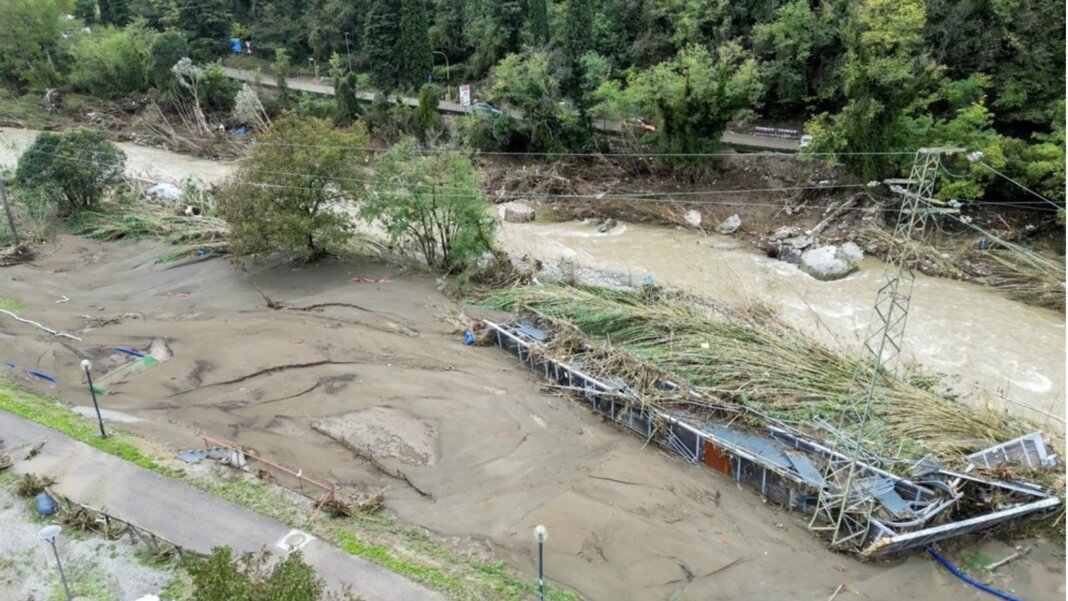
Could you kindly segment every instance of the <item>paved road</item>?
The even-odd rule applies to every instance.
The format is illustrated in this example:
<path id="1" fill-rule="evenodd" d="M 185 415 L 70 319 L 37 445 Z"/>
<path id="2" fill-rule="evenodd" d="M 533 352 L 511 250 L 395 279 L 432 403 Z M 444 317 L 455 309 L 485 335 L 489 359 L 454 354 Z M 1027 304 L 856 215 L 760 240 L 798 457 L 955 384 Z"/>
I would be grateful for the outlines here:
<path id="1" fill-rule="evenodd" d="M 25 453 L 12 453 L 16 472 L 46 474 L 57 479 L 54 491 L 80 503 L 105 509 L 112 515 L 131 522 L 183 547 L 204 553 L 216 546 L 229 546 L 238 551 L 257 551 L 265 547 L 279 553 L 274 545 L 291 531 L 286 525 L 203 492 L 179 481 L 157 474 L 65 436 L 58 432 L 0 410 L 0 435 L 8 452 L 19 447 L 45 442 L 39 454 L 31 460 L 18 461 Z M 314 540 L 302 549 L 305 559 L 335 591 L 348 584 L 354 594 L 370 601 L 445 601 L 446 597 L 414 583 L 378 565 L 351 555 L 325 542 Z"/>
<path id="2" fill-rule="evenodd" d="M 764 137 L 730 132 L 725 132 L 720 140 L 728 146 L 769 151 L 786 152 L 796 152 L 800 150 L 797 140 Z M 333 96 L 335 92 L 332 85 L 309 78 L 287 78 L 287 84 L 292 89 L 318 94 Z M 257 77 L 252 72 L 230 67 L 223 67 L 223 72 L 229 77 L 242 81 L 253 82 Z M 466 112 L 460 103 L 439 101 L 438 112 L 462 114 Z M 602 121 L 594 124 L 595 129 L 616 134 L 623 130 L 619 123 Z M 357 92 L 358 99 L 371 103 L 377 95 L 373 92 Z M 261 80 L 262 85 L 274 87 L 276 83 L 274 76 L 263 76 Z M 402 97 L 401 101 L 408 106 L 418 106 L 418 99 L 411 97 Z M 508 110 L 508 115 L 522 119 L 522 113 L 514 110 Z"/>

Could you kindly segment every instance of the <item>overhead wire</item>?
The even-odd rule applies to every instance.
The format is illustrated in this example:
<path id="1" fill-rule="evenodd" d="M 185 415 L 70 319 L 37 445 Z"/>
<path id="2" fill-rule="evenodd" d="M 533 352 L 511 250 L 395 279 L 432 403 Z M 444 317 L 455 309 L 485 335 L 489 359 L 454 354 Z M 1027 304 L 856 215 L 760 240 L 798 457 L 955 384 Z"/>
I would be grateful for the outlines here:
<path id="1" fill-rule="evenodd" d="M 1063 206 L 1057 204 L 1016 180 L 992 167 L 984 161 L 980 160 L 975 161 L 981 166 L 1000 177 L 1022 189 L 1039 199 L 1059 210 L 1064 210 Z"/>

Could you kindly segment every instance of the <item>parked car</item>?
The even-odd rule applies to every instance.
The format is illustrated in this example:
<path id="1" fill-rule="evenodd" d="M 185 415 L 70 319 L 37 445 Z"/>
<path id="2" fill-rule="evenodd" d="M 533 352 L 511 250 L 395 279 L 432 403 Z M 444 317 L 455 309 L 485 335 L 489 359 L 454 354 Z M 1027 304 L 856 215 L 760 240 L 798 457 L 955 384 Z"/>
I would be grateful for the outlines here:
<path id="1" fill-rule="evenodd" d="M 636 129 L 640 131 L 656 131 L 656 126 L 639 117 L 624 119 L 621 123 L 621 127 L 624 129 Z"/>
<path id="2" fill-rule="evenodd" d="M 495 115 L 503 114 L 503 111 L 484 101 L 477 101 L 471 104 L 471 108 L 472 112 L 483 112 Z"/>
<path id="3" fill-rule="evenodd" d="M 805 134 L 800 137 L 799 142 L 799 146 L 801 149 L 805 149 L 809 147 L 813 141 L 813 135 Z"/>

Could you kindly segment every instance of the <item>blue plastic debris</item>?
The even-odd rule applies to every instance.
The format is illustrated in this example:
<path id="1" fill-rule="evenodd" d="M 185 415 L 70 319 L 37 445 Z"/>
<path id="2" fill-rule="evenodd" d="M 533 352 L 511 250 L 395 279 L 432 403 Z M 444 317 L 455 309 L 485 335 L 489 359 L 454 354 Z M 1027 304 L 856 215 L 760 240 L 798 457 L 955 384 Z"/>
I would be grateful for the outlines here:
<path id="1" fill-rule="evenodd" d="M 44 492 L 42 492 L 35 496 L 35 508 L 39 515 L 46 516 L 55 513 L 57 507 L 57 503 L 51 496 Z"/>
<path id="2" fill-rule="evenodd" d="M 15 368 L 16 366 L 17 365 L 13 362 L 10 361 L 6 362 L 6 366 L 10 368 Z"/>
<path id="3" fill-rule="evenodd" d="M 643 281 L 642 280 L 643 285 L 652 285 L 653 283 L 653 276 L 651 274 L 644 276 Z"/>
<path id="4" fill-rule="evenodd" d="M 58 384 L 58 380 L 54 377 L 48 374 L 35 370 L 28 370 L 29 374 L 48 381 Z"/>
<path id="5" fill-rule="evenodd" d="M 116 346 L 118 347 L 113 347 L 113 351 L 114 350 L 137 357 L 142 358 L 146 356 L 145 354 L 138 351 L 134 349 L 127 347 L 120 347 Z"/>
<path id="6" fill-rule="evenodd" d="M 474 345 L 475 341 L 473 333 L 470 331 L 464 331 L 464 343 L 469 346 Z"/>
<path id="7" fill-rule="evenodd" d="M 242 127 L 235 129 L 232 133 L 232 135 L 237 136 L 242 136 L 246 134 L 247 132 L 246 128 Z"/>

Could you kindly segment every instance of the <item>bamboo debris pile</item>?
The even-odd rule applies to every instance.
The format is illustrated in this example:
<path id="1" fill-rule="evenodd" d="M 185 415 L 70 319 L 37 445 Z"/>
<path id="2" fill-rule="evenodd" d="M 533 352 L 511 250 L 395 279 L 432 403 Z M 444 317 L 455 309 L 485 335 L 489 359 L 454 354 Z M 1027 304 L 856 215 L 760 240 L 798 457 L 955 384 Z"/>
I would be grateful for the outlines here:
<path id="1" fill-rule="evenodd" d="M 155 237 L 177 246 L 175 250 L 161 257 L 160 262 L 176 260 L 200 250 L 207 252 L 225 252 L 230 229 L 228 224 L 220 218 L 205 215 L 189 216 L 177 214 L 175 210 L 137 201 L 126 203 L 114 203 L 101 211 L 88 211 L 80 213 L 70 222 L 72 233 L 106 241 Z"/>
<path id="2" fill-rule="evenodd" d="M 522 313 L 549 327 L 556 335 L 545 351 L 579 364 L 588 373 L 620 377 L 649 403 L 671 404 L 660 383 L 670 380 L 688 385 L 717 402 L 744 406 L 757 414 L 809 428 L 816 417 L 844 427 L 847 433 L 860 421 L 850 400 L 862 392 L 853 389 L 857 369 L 872 369 L 853 357 L 834 351 L 782 322 L 766 307 L 736 308 L 717 306 L 649 287 L 639 292 L 590 287 L 526 286 L 492 292 L 483 302 L 490 307 Z M 873 451 L 900 458 L 917 458 L 929 452 L 948 460 L 1025 433 L 1025 425 L 995 412 L 972 409 L 956 401 L 903 381 L 877 390 L 873 422 L 880 426 L 866 435 Z"/>
<path id="3" fill-rule="evenodd" d="M 892 244 L 904 245 L 908 259 L 919 270 L 927 274 L 971 281 L 1001 290 L 1010 298 L 1029 304 L 1064 311 L 1066 298 L 1064 262 L 1013 245 L 992 247 L 984 250 L 977 248 L 973 242 L 931 245 L 920 241 L 894 241 L 890 232 L 879 228 L 870 227 L 860 230 L 858 241 L 866 246 L 873 246 L 882 252 Z"/>

